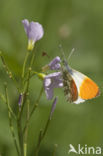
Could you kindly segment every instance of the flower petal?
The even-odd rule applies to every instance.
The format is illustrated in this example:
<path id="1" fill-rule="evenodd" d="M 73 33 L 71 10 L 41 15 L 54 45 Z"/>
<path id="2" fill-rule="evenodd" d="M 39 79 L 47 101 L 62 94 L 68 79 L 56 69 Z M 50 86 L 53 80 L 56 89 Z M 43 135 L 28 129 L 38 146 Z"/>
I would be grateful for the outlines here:
<path id="1" fill-rule="evenodd" d="M 23 19 L 25 20 L 22 20 L 22 24 L 24 25 L 24 29 L 27 35 L 27 33 L 29 25 L 29 21 L 27 19 Z"/>
<path id="2" fill-rule="evenodd" d="M 39 41 L 43 36 L 44 33 L 42 25 L 37 22 L 32 22 L 34 21 L 30 22 L 27 32 L 27 35 L 29 39 L 34 41 L 35 43 L 38 39 Z"/>
<path id="3" fill-rule="evenodd" d="M 47 99 L 50 100 L 53 98 L 53 89 L 51 88 L 46 88 L 45 91 Z"/>
<path id="4" fill-rule="evenodd" d="M 53 98 L 53 89 L 55 88 L 59 88 L 63 87 L 63 82 L 61 76 L 62 75 L 61 72 L 56 72 L 51 74 L 50 74 L 46 76 L 45 75 L 44 82 L 44 87 L 47 99 L 49 100 Z"/>
<path id="5" fill-rule="evenodd" d="M 60 64 L 61 60 L 59 56 L 58 56 L 54 58 L 48 65 L 51 70 L 56 70 L 60 69 L 61 65 Z"/>

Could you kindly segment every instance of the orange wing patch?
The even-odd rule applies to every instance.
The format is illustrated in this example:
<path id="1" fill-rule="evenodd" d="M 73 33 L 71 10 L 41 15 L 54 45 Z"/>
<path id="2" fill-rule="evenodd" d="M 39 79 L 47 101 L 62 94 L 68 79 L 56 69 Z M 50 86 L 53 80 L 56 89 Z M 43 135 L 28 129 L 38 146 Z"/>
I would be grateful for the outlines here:
<path id="1" fill-rule="evenodd" d="M 80 97 L 85 100 L 87 100 L 95 97 L 99 95 L 99 89 L 95 82 L 93 82 L 90 78 L 86 77 L 88 78 L 85 78 L 80 87 Z"/>
<path id="2" fill-rule="evenodd" d="M 73 79 L 72 79 L 71 84 L 70 88 L 71 86 L 71 91 L 72 101 L 76 101 L 78 97 L 78 94 L 76 85 Z"/>

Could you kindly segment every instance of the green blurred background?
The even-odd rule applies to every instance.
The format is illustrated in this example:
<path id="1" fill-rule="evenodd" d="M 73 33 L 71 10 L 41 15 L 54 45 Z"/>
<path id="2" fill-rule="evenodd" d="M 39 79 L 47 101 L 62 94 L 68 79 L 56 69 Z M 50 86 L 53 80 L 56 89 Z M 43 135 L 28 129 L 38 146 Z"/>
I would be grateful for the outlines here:
<path id="1" fill-rule="evenodd" d="M 5 56 L 6 61 L 9 67 L 17 75 L 18 81 L 21 73 L 22 65 L 26 51 L 27 43 L 27 38 L 25 34 L 24 29 L 22 25 L 21 20 L 26 18 L 30 21 L 32 20 L 40 22 L 43 25 L 45 33 L 43 39 L 36 43 L 36 58 L 35 62 L 33 66 L 34 70 L 40 71 L 41 67 L 49 62 L 53 58 L 58 55 L 58 56 L 62 56 L 59 48 L 58 48 L 61 43 L 67 57 L 72 48 L 75 48 L 75 52 L 69 61 L 69 64 L 74 68 L 82 72 L 92 78 L 99 85 L 101 92 L 100 97 L 86 102 L 82 104 L 78 105 L 67 103 L 63 93 L 63 89 L 55 89 L 55 95 L 59 97 L 59 101 L 58 102 L 46 135 L 41 145 L 39 156 L 51 156 L 54 149 L 54 144 L 58 144 L 58 148 L 56 150 L 56 156 L 68 156 L 69 144 L 73 144 L 76 149 L 78 144 L 90 146 L 99 146 L 103 148 L 103 104 L 102 100 L 103 80 L 103 1 L 101 0 L 40 0 L 0 0 L 0 49 Z M 34 114 L 30 123 L 29 129 L 28 144 L 28 156 L 33 156 L 34 151 L 37 141 L 38 133 L 41 128 L 43 128 L 48 117 L 52 101 L 47 101 L 44 93 L 41 99 L 40 104 L 38 108 Z M 6 104 L 0 99 L 0 154 L 3 156 L 16 156 L 16 152 L 11 135 L 9 127 L 8 117 Z M 16 112 L 18 97 L 17 92 L 14 85 L 8 78 L 3 69 L 2 65 L 0 60 L 0 92 L 4 93 L 4 88 L 3 84 L 5 81 L 8 83 L 10 102 L 15 112 Z M 42 82 L 36 78 L 32 78 L 30 86 L 30 96 L 32 103 L 36 99 L 40 89 Z M 44 51 L 48 54 L 50 58 L 46 57 L 42 57 L 42 52 Z M 71 156 L 74 154 L 70 154 Z"/>

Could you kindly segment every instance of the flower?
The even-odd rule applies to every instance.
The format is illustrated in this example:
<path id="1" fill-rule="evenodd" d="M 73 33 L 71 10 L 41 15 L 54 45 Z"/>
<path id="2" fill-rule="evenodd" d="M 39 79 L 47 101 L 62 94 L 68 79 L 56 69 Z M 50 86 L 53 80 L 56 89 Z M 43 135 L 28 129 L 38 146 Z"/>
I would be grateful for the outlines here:
<path id="1" fill-rule="evenodd" d="M 54 58 L 48 65 L 51 70 L 56 70 L 60 69 L 61 65 L 60 64 L 61 60 L 59 56 L 58 56 Z"/>
<path id="2" fill-rule="evenodd" d="M 32 50 L 34 47 L 35 42 L 39 40 L 43 37 L 44 31 L 42 25 L 37 22 L 33 22 L 33 21 L 29 23 L 30 22 L 26 19 L 22 20 L 22 22 L 23 26 L 24 24 L 24 28 L 28 38 L 28 50 Z"/>
<path id="3" fill-rule="evenodd" d="M 61 60 L 59 56 L 55 57 L 48 65 L 45 65 L 42 69 L 43 72 L 49 69 L 52 70 L 59 70 L 61 66 L 60 64 Z"/>
<path id="4" fill-rule="evenodd" d="M 56 96 L 52 104 L 50 115 L 50 121 L 51 119 L 53 114 L 56 107 L 57 102 L 58 98 Z"/>
<path id="5" fill-rule="evenodd" d="M 61 79 L 62 73 L 60 72 L 54 72 L 56 73 L 52 73 L 46 76 L 45 75 L 44 82 L 44 87 L 47 99 L 49 100 L 53 98 L 53 89 L 55 88 L 59 88 L 63 87 L 63 83 L 62 78 Z"/>

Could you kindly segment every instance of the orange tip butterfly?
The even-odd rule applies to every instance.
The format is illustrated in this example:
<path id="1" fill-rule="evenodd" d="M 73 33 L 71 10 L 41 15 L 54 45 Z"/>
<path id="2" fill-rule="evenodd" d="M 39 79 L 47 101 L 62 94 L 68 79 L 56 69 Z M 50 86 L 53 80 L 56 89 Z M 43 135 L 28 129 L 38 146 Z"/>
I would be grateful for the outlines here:
<path id="1" fill-rule="evenodd" d="M 85 75 L 80 72 L 77 71 L 71 68 L 68 64 L 63 54 L 64 59 L 63 62 L 62 75 L 63 79 L 64 93 L 68 102 L 74 103 L 77 104 L 84 102 L 86 100 L 88 100 L 96 97 L 100 95 L 99 87 L 98 86 L 95 82 Z"/>

